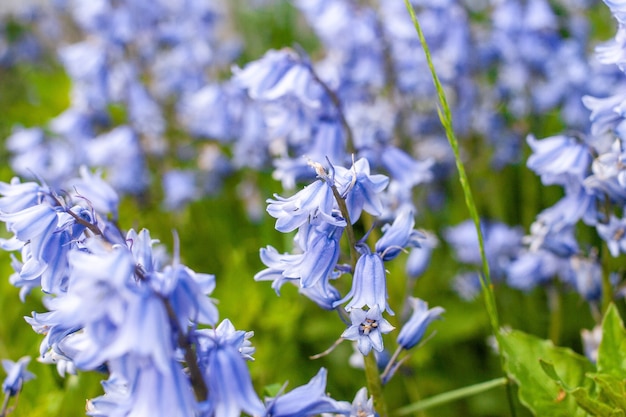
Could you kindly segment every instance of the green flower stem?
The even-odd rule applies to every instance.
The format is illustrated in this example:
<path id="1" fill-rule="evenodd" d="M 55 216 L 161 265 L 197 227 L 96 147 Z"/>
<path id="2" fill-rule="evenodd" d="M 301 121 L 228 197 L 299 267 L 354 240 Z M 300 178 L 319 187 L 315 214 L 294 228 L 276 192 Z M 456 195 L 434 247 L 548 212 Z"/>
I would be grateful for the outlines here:
<path id="1" fill-rule="evenodd" d="M 560 336 L 562 328 L 562 321 L 563 317 L 562 308 L 562 302 L 561 289 L 557 285 L 553 285 L 547 288 L 548 304 L 550 313 L 549 332 L 549 338 L 555 345 L 559 345 Z"/>
<path id="2" fill-rule="evenodd" d="M 340 194 L 335 185 L 332 185 L 331 188 L 336 201 L 337 201 L 341 214 L 346 222 L 346 226 L 345 230 L 348 238 L 350 254 L 352 273 L 356 265 L 358 259 L 356 251 L 356 240 L 349 213 L 345 200 Z"/>
<path id="3" fill-rule="evenodd" d="M 480 220 L 467 175 L 460 156 L 459 146 L 453 128 L 451 111 L 446 98 L 445 92 L 436 72 L 425 37 L 409 0 L 405 0 L 405 5 L 410 15 L 425 55 L 438 96 L 439 102 L 441 106 L 438 110 L 438 114 L 454 154 L 460 182 L 464 193 L 465 202 L 476 229 L 482 263 L 483 273 L 480 277 L 481 287 L 485 302 L 486 308 L 494 335 L 500 345 L 500 325 L 488 263 L 484 247 L 484 241 L 480 225 Z M 516 415 L 510 381 L 507 382 L 507 394 L 511 415 Z M 501 350 L 499 350 L 502 369 L 505 370 L 505 359 Z"/>
<path id="4" fill-rule="evenodd" d="M 364 356 L 364 364 L 367 387 L 369 395 L 373 397 L 374 407 L 380 417 L 387 417 L 387 407 L 383 396 L 381 379 L 377 363 L 373 351 Z M 340 211 L 346 222 L 346 232 L 349 242 L 350 250 L 351 266 L 353 273 L 358 259 L 356 248 L 356 239 L 345 200 L 338 191 L 335 185 L 332 185 L 331 188 L 334 196 L 338 204 Z"/>
<path id="5" fill-rule="evenodd" d="M 10 412 L 8 408 L 8 405 L 10 397 L 8 390 L 4 392 L 4 397 L 2 405 L 0 411 L 0 417 L 4 417 Z"/>
<path id="6" fill-rule="evenodd" d="M 612 303 L 614 296 L 614 291 L 613 286 L 610 280 L 610 267 L 609 263 L 611 254 L 609 253 L 607 245 L 603 242 L 601 246 L 601 253 L 602 275 L 602 307 L 601 311 L 602 317 Z"/>
<path id="7" fill-rule="evenodd" d="M 392 415 L 399 416 L 407 415 L 430 408 L 482 393 L 498 387 L 505 386 L 509 383 L 506 377 L 499 378 L 477 384 L 440 394 L 401 408 L 395 411 Z"/>
<path id="8" fill-rule="evenodd" d="M 382 390 L 382 385 L 378 367 L 373 350 L 369 354 L 364 356 L 364 364 L 367 386 L 369 395 L 373 397 L 373 402 L 374 408 L 378 414 L 379 417 L 388 417 L 387 409 Z"/>

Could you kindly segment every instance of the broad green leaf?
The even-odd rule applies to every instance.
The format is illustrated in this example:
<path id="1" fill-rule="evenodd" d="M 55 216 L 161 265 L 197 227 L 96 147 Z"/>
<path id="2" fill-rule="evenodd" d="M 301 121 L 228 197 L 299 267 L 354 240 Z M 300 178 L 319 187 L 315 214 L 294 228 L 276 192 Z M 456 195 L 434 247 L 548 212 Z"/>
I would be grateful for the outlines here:
<path id="1" fill-rule="evenodd" d="M 615 305 L 611 304 L 605 314 L 602 325 L 602 339 L 598 351 L 598 358 L 597 362 L 598 372 L 613 375 L 619 378 L 626 378 L 626 331 L 617 309 Z"/>
<path id="2" fill-rule="evenodd" d="M 558 375 L 553 364 L 540 359 L 540 364 L 545 373 L 553 380 L 559 384 L 567 394 L 571 394 L 575 399 L 577 404 L 593 416 L 604 417 L 609 417 L 619 415 L 622 411 L 611 406 L 595 398 L 592 398 L 588 389 L 580 387 L 570 388 L 561 379 Z"/>
<path id="3" fill-rule="evenodd" d="M 574 396 L 567 393 L 562 384 L 566 387 L 577 387 L 588 388 L 592 387 L 592 381 L 585 377 L 585 373 L 593 371 L 593 365 L 584 357 L 566 348 L 556 347 L 549 341 L 518 331 L 500 332 L 500 347 L 505 358 L 505 364 L 507 372 L 519 385 L 519 400 L 537 416 L 567 417 L 588 416 L 589 414 L 578 405 Z M 552 368 L 547 376 L 545 367 Z M 543 366 L 540 360 L 544 361 Z"/>
<path id="4" fill-rule="evenodd" d="M 602 396 L 611 404 L 625 411 L 626 411 L 626 380 L 607 374 L 589 374 L 588 376 L 594 380 L 599 388 Z"/>
<path id="5" fill-rule="evenodd" d="M 578 405 L 585 410 L 590 413 L 590 415 L 598 417 L 613 417 L 623 415 L 623 411 L 610 406 L 590 396 L 588 389 L 579 387 L 579 388 L 574 389 L 570 392 L 575 399 Z"/>

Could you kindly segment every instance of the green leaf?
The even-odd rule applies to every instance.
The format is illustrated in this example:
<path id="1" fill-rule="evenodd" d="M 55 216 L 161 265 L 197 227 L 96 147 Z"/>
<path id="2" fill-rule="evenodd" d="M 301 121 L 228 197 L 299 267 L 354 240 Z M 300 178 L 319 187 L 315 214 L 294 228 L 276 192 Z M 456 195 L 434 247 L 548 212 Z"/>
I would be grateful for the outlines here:
<path id="1" fill-rule="evenodd" d="M 617 309 L 615 305 L 611 304 L 605 314 L 602 325 L 602 340 L 599 346 L 597 363 L 598 373 L 606 373 L 621 378 L 626 378 L 626 331 Z"/>
<path id="2" fill-rule="evenodd" d="M 575 397 L 566 393 L 567 387 L 592 387 L 592 381 L 585 377 L 585 373 L 593 371 L 593 365 L 584 357 L 566 348 L 556 347 L 549 341 L 518 331 L 500 332 L 500 347 L 505 358 L 506 369 L 511 378 L 515 380 L 519 386 L 519 400 L 537 416 L 570 417 L 589 415 L 578 404 Z M 584 393 L 578 395 L 585 400 Z"/>
<path id="3" fill-rule="evenodd" d="M 579 387 L 571 391 L 572 396 L 574 397 L 578 405 L 588 412 L 593 416 L 602 417 L 611 417 L 622 416 L 624 415 L 623 411 L 612 407 L 591 397 L 587 389 Z"/>
<path id="4" fill-rule="evenodd" d="M 588 376 L 594 380 L 600 389 L 601 394 L 609 403 L 626 411 L 626 380 L 607 374 L 589 374 Z"/>

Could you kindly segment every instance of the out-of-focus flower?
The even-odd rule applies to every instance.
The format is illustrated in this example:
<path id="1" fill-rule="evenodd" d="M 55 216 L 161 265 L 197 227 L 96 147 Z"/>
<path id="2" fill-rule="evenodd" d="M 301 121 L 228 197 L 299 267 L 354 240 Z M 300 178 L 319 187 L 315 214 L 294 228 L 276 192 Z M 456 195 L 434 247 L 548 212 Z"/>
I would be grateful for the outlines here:
<path id="1" fill-rule="evenodd" d="M 2 365 L 7 375 L 2 384 L 2 391 L 10 396 L 16 396 L 21 390 L 24 383 L 36 377 L 26 369 L 31 359 L 29 356 L 24 356 L 16 362 L 6 359 L 2 359 Z"/>

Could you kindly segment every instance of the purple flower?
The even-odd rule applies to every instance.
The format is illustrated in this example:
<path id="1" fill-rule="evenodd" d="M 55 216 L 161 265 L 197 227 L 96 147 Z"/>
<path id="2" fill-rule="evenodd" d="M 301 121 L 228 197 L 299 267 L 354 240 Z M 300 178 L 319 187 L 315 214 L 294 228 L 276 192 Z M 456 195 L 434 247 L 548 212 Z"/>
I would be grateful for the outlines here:
<path id="1" fill-rule="evenodd" d="M 15 396 L 21 391 L 23 383 L 36 377 L 26 369 L 31 359 L 29 356 L 24 356 L 16 362 L 5 359 L 2 360 L 2 365 L 7 375 L 2 384 L 2 391 L 10 396 Z"/>
<path id="2" fill-rule="evenodd" d="M 329 184 L 325 181 L 321 180 L 317 180 L 300 191 L 291 197 L 285 198 L 275 195 L 275 200 L 267 199 L 268 205 L 267 210 L 270 215 L 277 219 L 276 224 L 276 229 L 281 232 L 286 233 L 292 231 L 301 226 L 315 217 L 319 216 L 329 223 L 339 226 L 346 224 L 341 220 L 339 220 L 332 215 L 335 205 L 335 198 Z"/>
<path id="3" fill-rule="evenodd" d="M 438 239 L 431 233 L 425 233 L 426 238 L 419 241 L 420 243 L 419 247 L 414 247 L 409 253 L 406 263 L 405 271 L 409 277 L 415 279 L 421 276 L 425 271 L 427 269 L 430 262 L 433 249 L 439 244 Z"/>
<path id="4" fill-rule="evenodd" d="M 402 187 L 410 188 L 416 185 L 428 182 L 433 179 L 433 175 L 432 168 L 435 162 L 431 159 L 424 161 L 416 161 L 409 155 L 403 151 L 393 146 L 389 146 L 381 151 L 381 161 L 384 167 L 389 172 L 392 179 L 400 183 Z"/>
<path id="5" fill-rule="evenodd" d="M 19 178 L 15 177 L 8 183 L 0 182 L 0 206 L 0 213 L 14 213 L 39 204 L 45 195 L 49 192 L 46 187 L 39 185 L 38 183 L 32 182 L 21 183 Z"/>
<path id="6" fill-rule="evenodd" d="M 544 185 L 556 184 L 565 185 L 572 180 L 580 182 L 586 177 L 589 171 L 591 160 L 591 155 L 589 147 L 585 144 L 579 143 L 574 139 L 566 136 L 555 136 L 538 141 L 530 134 L 527 139 L 528 143 L 534 152 L 528 159 L 527 166 L 541 176 L 542 181 Z"/>
<path id="7" fill-rule="evenodd" d="M 307 417 L 317 415 L 321 413 L 342 413 L 343 409 L 342 404 L 334 400 L 326 394 L 326 381 L 327 373 L 326 369 L 321 368 L 315 377 L 314 377 L 305 385 L 298 387 L 287 393 L 276 397 L 266 399 L 267 409 L 265 416 L 278 417 Z"/>
<path id="8" fill-rule="evenodd" d="M 237 68 L 233 70 L 235 74 L 234 79 L 237 84 L 246 89 L 252 99 L 268 101 L 276 100 L 286 96 L 293 96 L 306 105 L 314 108 L 319 106 L 322 93 L 322 88 L 314 79 L 308 63 L 299 57 L 295 52 L 288 49 L 278 50 L 270 50 L 259 60 L 248 64 L 242 69 Z"/>
<path id="9" fill-rule="evenodd" d="M 199 343 L 199 359 L 209 391 L 209 403 L 214 411 L 214 415 L 226 417 L 239 417 L 242 411 L 251 415 L 265 415 L 265 408 L 254 391 L 248 369 L 240 348 L 245 337 L 244 332 L 223 332 L 222 327 L 214 330 L 203 330 L 196 332 Z"/>
<path id="10" fill-rule="evenodd" d="M 76 192 L 76 196 L 79 200 L 84 199 L 94 210 L 103 215 L 111 214 L 115 220 L 117 213 L 119 202 L 119 198 L 117 194 L 109 184 L 101 178 L 101 173 L 97 172 L 94 174 L 90 173 L 86 166 L 80 166 L 80 177 L 69 181 L 67 185 Z"/>
<path id="11" fill-rule="evenodd" d="M 350 417 L 376 417 L 377 415 L 373 405 L 373 397 L 367 397 L 368 392 L 366 387 L 362 387 L 364 388 L 359 389 L 356 394 L 350 408 Z"/>
<path id="12" fill-rule="evenodd" d="M 384 349 L 382 335 L 390 332 L 395 329 L 387 320 L 383 318 L 380 309 L 376 305 L 367 311 L 360 309 L 352 309 L 350 312 L 351 326 L 342 333 L 341 337 L 345 339 L 357 341 L 359 351 L 364 355 L 368 355 L 372 348 L 379 353 Z"/>
<path id="13" fill-rule="evenodd" d="M 401 329 L 397 339 L 398 344 L 407 350 L 417 345 L 423 337 L 428 327 L 433 320 L 438 319 L 445 310 L 439 306 L 428 310 L 428 304 L 421 299 L 410 297 L 409 302 L 414 311 L 411 316 Z"/>
<path id="14" fill-rule="evenodd" d="M 570 258 L 570 262 L 572 274 L 570 278 L 570 283 L 577 292 L 587 301 L 598 301 L 602 295 L 602 270 L 601 266 L 596 259 L 579 256 L 574 256 Z"/>
<path id="15" fill-rule="evenodd" d="M 617 218 L 613 215 L 611 215 L 608 223 L 598 223 L 596 226 L 599 236 L 605 241 L 612 256 L 617 257 L 621 253 L 626 252 L 626 220 Z"/>
<path id="16" fill-rule="evenodd" d="M 416 230 L 414 230 L 415 221 L 413 208 L 407 205 L 400 209 L 398 214 L 392 224 L 387 224 L 382 228 L 383 236 L 376 242 L 375 247 L 376 252 L 379 253 L 384 261 L 388 261 L 393 259 L 398 256 L 404 247 L 420 247 L 418 238 L 425 238 L 425 236 Z"/>
<path id="17" fill-rule="evenodd" d="M 387 301 L 386 273 L 383 261 L 378 253 L 367 253 L 360 256 L 357 262 L 354 270 L 352 287 L 349 293 L 341 300 L 336 302 L 336 306 L 351 298 L 351 300 L 345 307 L 346 311 L 353 309 L 360 309 L 367 305 L 370 309 L 377 307 L 379 311 L 386 311 L 392 315 L 394 314 Z"/>
<path id="18" fill-rule="evenodd" d="M 335 166 L 335 179 L 338 185 L 338 189 L 341 195 L 345 198 L 351 222 L 354 224 L 359 218 L 363 210 L 375 216 L 381 216 L 383 208 L 380 193 L 388 186 L 389 179 L 385 175 L 377 174 L 371 175 L 369 163 L 367 159 L 361 158 L 354 163 L 350 169 L 339 166 Z"/>

